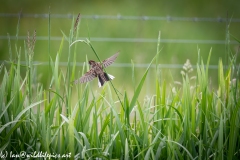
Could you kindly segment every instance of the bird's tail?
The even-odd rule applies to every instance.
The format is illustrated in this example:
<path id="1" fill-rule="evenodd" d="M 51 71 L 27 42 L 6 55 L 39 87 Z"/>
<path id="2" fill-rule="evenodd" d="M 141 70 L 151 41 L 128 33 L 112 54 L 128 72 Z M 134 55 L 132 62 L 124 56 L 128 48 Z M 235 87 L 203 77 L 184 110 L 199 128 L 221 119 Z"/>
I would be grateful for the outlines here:
<path id="1" fill-rule="evenodd" d="M 99 75 L 98 78 L 98 86 L 101 87 L 103 86 L 106 81 L 109 81 L 115 78 L 115 77 L 111 75 L 104 72 L 104 74 L 103 75 Z"/>

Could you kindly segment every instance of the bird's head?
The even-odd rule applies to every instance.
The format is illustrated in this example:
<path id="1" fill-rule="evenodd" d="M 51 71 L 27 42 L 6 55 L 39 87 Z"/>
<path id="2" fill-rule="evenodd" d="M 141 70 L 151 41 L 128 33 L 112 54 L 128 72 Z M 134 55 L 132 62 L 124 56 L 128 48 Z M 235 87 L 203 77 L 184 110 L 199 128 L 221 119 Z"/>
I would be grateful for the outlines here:
<path id="1" fill-rule="evenodd" d="M 95 64 L 95 61 L 91 60 L 89 60 L 89 65 L 91 65 Z"/>

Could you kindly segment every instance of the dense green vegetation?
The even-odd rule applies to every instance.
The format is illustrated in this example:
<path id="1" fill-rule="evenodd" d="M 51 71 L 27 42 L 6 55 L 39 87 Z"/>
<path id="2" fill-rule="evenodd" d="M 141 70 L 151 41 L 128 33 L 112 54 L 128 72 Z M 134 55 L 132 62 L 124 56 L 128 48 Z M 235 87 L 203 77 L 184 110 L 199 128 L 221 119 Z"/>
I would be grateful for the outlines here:
<path id="1" fill-rule="evenodd" d="M 112 83 L 108 83 L 101 89 L 95 91 L 92 83 L 73 85 L 72 81 L 89 69 L 85 64 L 81 72 L 76 72 L 76 55 L 79 44 L 89 46 L 92 55 L 97 59 L 99 57 L 98 50 L 94 48 L 89 38 L 83 41 L 77 41 L 79 34 L 79 25 L 73 21 L 70 33 L 62 32 L 63 37 L 55 58 L 48 54 L 49 62 L 48 68 L 49 74 L 43 76 L 49 76 L 49 87 L 44 87 L 37 79 L 36 64 L 33 64 L 36 35 L 34 31 L 32 39 L 29 33 L 28 38 L 24 43 L 24 53 L 21 53 L 21 46 L 15 44 L 13 49 L 9 44 L 10 60 L 1 65 L 0 72 L 3 76 L 0 89 L 0 142 L 1 156 L 12 151 L 16 155 L 23 151 L 29 154 L 41 152 L 78 159 L 165 159 L 236 159 L 240 157 L 240 138 L 239 134 L 240 106 L 239 66 L 236 65 L 236 58 L 231 59 L 228 67 L 224 68 L 221 58 L 218 63 L 218 80 L 217 89 L 212 88 L 209 78 L 209 64 L 212 53 L 211 49 L 206 63 L 202 60 L 199 50 L 196 75 L 192 75 L 190 63 L 185 64 L 182 71 L 182 81 L 167 88 L 165 77 L 158 66 L 161 52 L 160 45 L 160 33 L 158 39 L 157 50 L 145 71 L 141 73 L 141 79 L 135 79 L 134 63 L 132 63 L 132 73 L 131 77 L 134 85 L 126 91 L 122 91 Z M 151 81 L 156 93 L 152 96 L 147 96 L 143 99 L 139 97 L 143 89 L 151 66 L 154 66 L 154 77 Z M 59 63 L 66 45 L 68 53 L 66 70 L 59 67 Z M 20 64 L 22 57 L 27 64 Z M 129 97 L 131 89 L 134 94 Z"/>

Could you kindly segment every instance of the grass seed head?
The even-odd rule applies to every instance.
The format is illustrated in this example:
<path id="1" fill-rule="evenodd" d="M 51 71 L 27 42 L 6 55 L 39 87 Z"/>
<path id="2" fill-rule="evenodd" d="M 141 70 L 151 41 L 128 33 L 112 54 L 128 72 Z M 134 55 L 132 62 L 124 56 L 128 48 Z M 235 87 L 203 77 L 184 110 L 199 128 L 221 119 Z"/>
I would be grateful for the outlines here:
<path id="1" fill-rule="evenodd" d="M 74 34 L 76 31 L 79 23 L 80 17 L 80 13 L 79 13 L 76 19 L 74 26 Z"/>

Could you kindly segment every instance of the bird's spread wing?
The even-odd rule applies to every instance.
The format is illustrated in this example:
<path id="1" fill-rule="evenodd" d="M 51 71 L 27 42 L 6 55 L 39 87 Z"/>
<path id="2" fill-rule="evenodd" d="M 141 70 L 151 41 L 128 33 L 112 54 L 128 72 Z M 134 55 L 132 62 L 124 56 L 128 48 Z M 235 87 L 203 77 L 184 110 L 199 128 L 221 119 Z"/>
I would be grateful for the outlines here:
<path id="1" fill-rule="evenodd" d="M 105 68 L 112 64 L 116 59 L 119 53 L 118 51 L 117 53 L 107 59 L 105 59 L 102 63 L 103 67 Z"/>
<path id="2" fill-rule="evenodd" d="M 85 83 L 91 81 L 95 78 L 97 77 L 97 76 L 94 71 L 95 70 L 91 69 L 89 71 L 85 73 L 82 77 L 74 81 L 75 84 L 79 82 L 80 80 L 80 83 Z"/>

